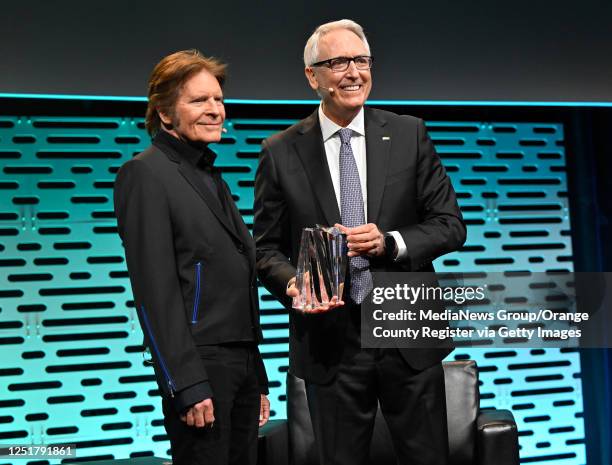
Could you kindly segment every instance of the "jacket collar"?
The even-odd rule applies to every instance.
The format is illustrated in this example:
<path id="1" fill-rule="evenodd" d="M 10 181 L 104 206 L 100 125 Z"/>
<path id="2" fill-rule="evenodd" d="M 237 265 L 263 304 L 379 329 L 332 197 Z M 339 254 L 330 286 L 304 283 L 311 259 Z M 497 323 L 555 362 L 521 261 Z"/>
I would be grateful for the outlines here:
<path id="1" fill-rule="evenodd" d="M 319 117 L 317 108 L 310 116 L 298 123 L 297 131 L 301 136 L 296 139 L 295 147 L 311 184 L 317 200 L 329 225 L 339 223 L 341 219 L 326 157 Z M 391 144 L 391 135 L 387 127 L 387 120 L 384 113 L 365 107 L 364 114 L 366 141 L 367 184 L 368 194 L 368 222 L 377 223 L 383 194 Z"/>
<path id="2" fill-rule="evenodd" d="M 366 145 L 367 182 L 368 198 L 368 222 L 377 224 L 379 217 L 381 205 L 385 187 L 391 146 L 392 141 L 390 128 L 387 127 L 387 120 L 384 112 L 371 109 L 366 107 L 365 116 Z"/>
<path id="3" fill-rule="evenodd" d="M 196 167 L 200 161 L 202 156 L 206 156 L 206 151 L 213 152 L 207 147 L 201 147 L 197 148 L 176 138 L 169 134 L 160 132 L 154 137 L 153 144 L 167 156 L 172 161 L 178 164 L 178 171 L 201 198 L 220 223 L 234 239 L 248 247 L 250 245 L 248 238 L 244 237 L 244 231 L 238 231 L 229 220 L 228 215 L 223 211 L 219 202 L 211 191 L 205 184 L 200 173 L 197 172 Z M 234 204 L 229 207 L 235 208 Z"/>
<path id="4" fill-rule="evenodd" d="M 206 144 L 189 142 L 179 139 L 162 129 L 155 136 L 152 143 L 165 152 L 173 161 L 177 162 L 185 160 L 191 164 L 194 168 L 201 164 L 212 167 L 217 156 Z"/>
<path id="5" fill-rule="evenodd" d="M 312 187 L 315 196 L 320 206 L 326 221 L 331 226 L 341 221 L 340 214 L 336 199 L 325 152 L 321 128 L 319 123 L 318 110 L 315 110 L 312 114 L 300 123 L 298 123 L 297 132 L 302 135 L 295 140 L 295 147 Z"/>

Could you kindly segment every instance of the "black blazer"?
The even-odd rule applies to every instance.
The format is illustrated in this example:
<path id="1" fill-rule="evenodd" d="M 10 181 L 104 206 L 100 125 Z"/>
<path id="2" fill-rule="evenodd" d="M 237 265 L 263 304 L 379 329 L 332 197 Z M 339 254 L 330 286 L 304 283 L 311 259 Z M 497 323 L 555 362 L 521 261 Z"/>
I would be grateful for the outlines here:
<path id="1" fill-rule="evenodd" d="M 115 181 L 114 198 L 119 233 L 123 241 L 135 304 L 144 334 L 155 363 L 156 373 L 162 393 L 172 396 L 191 390 L 189 405 L 210 396 L 207 373 L 197 352 L 196 346 L 241 341 L 261 342 L 255 268 L 255 249 L 253 241 L 233 201 L 227 185 L 223 183 L 231 219 L 222 209 L 221 204 L 193 166 L 171 147 L 155 138 L 154 145 L 122 166 Z M 263 363 L 259 355 L 258 379 L 263 392 L 267 392 L 267 380 Z"/>
<path id="2" fill-rule="evenodd" d="M 304 315 L 291 309 L 291 301 L 285 296 L 287 282 L 295 275 L 301 230 L 315 225 L 340 223 L 340 215 L 327 163 L 317 110 L 311 116 L 264 141 L 255 183 L 255 204 L 254 235 L 257 247 L 257 269 L 259 278 L 266 288 L 288 308 L 290 313 L 290 370 L 296 375 L 312 382 L 326 382 L 334 376 L 343 348 L 344 333 L 348 319 L 346 309 L 341 307 L 325 314 Z M 444 254 L 458 249 L 465 241 L 466 231 L 451 183 L 428 135 L 422 120 L 409 116 L 399 116 L 391 112 L 365 107 L 368 209 L 368 222 L 375 223 L 383 231 L 399 231 L 408 249 L 408 257 L 400 262 L 371 260 L 371 271 L 433 271 L 432 260 Z M 399 349 L 413 368 L 422 369 L 442 360 L 451 350 L 447 349 Z"/>

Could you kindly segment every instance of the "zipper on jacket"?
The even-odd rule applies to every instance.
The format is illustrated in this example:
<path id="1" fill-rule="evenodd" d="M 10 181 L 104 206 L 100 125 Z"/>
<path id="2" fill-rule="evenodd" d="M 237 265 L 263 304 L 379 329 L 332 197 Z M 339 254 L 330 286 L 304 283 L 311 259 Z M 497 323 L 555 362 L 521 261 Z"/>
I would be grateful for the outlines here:
<path id="1" fill-rule="evenodd" d="M 167 381 L 170 392 L 170 396 L 174 398 L 174 393 L 176 390 L 176 386 L 171 377 L 166 366 L 163 358 L 158 348 L 152 331 L 149 322 L 147 315 L 145 311 L 144 305 L 141 305 L 141 311 L 146 330 L 149 335 L 149 339 L 151 343 L 156 354 L 165 377 Z"/>
<path id="2" fill-rule="evenodd" d="M 192 314 L 192 324 L 197 324 L 197 319 L 198 311 L 200 296 L 200 284 L 201 266 L 201 262 L 196 262 L 195 281 L 195 285 L 194 300 Z"/>

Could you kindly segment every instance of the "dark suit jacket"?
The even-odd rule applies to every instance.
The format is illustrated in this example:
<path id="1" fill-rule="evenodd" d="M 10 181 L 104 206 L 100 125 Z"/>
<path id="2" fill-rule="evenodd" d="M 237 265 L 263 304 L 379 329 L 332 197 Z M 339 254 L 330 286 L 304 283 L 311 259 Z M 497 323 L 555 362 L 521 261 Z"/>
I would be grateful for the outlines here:
<path id="1" fill-rule="evenodd" d="M 340 215 L 327 163 L 317 110 L 311 116 L 264 141 L 255 183 L 255 208 L 254 235 L 257 247 L 257 269 L 259 278 L 266 288 L 288 308 L 290 313 L 290 370 L 296 375 L 309 381 L 323 383 L 333 378 L 342 353 L 348 310 L 341 307 L 325 314 L 305 315 L 291 309 L 291 301 L 285 296 L 287 282 L 295 275 L 301 232 L 303 228 L 321 224 L 332 225 L 340 222 Z M 400 262 L 392 262 L 381 259 L 371 261 L 371 271 L 433 271 L 431 260 L 457 249 L 465 242 L 466 232 L 454 191 L 421 119 L 365 107 L 368 209 L 368 222 L 377 224 L 382 231 L 399 231 L 407 245 L 408 257 Z M 407 362 L 416 369 L 423 369 L 439 361 L 449 353 L 450 349 L 400 349 Z"/>
<path id="2" fill-rule="evenodd" d="M 182 409 L 211 396 L 207 373 L 198 354 L 197 346 L 242 341 L 260 341 L 262 337 L 260 325 L 255 270 L 255 249 L 253 241 L 231 197 L 227 185 L 222 183 L 228 198 L 230 218 L 223 210 L 219 201 L 192 164 L 183 158 L 158 136 L 151 147 L 122 166 L 115 181 L 114 199 L 119 233 L 123 241 L 136 307 L 145 338 L 155 363 L 156 373 L 162 393 L 176 398 L 177 407 Z M 263 364 L 259 356 L 259 382 L 263 392 L 267 392 L 267 381 Z"/>

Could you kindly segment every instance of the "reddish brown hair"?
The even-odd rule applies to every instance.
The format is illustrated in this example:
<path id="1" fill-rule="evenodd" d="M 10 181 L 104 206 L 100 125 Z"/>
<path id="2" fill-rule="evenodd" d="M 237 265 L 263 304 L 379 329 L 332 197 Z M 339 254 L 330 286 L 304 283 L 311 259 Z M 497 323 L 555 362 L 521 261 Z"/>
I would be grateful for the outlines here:
<path id="1" fill-rule="evenodd" d="M 226 65 L 212 57 L 208 58 L 202 55 L 198 50 L 191 49 L 173 53 L 163 58 L 154 68 L 149 78 L 148 85 L 148 103 L 145 120 L 145 125 L 149 135 L 154 136 L 161 128 L 161 120 L 158 112 L 173 115 L 175 106 L 180 90 L 186 81 L 201 70 L 206 70 L 214 76 L 222 87 L 225 81 Z"/>

